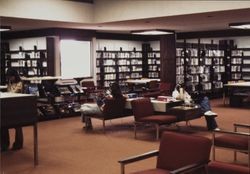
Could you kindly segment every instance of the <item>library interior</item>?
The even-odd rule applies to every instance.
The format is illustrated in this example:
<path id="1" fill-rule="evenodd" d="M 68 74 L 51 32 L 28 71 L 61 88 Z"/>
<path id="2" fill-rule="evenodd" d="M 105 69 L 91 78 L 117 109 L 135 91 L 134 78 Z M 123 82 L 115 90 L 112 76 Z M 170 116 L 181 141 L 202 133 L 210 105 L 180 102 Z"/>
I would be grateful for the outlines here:
<path id="1" fill-rule="evenodd" d="M 98 174 L 155 174 L 180 173 L 203 174 L 250 174 L 250 168 L 250 1 L 238 1 L 140 0 L 7 0 L 0 0 L 0 37 L 1 49 L 0 98 L 1 146 L 0 169 L 1 174 L 48 174 L 53 173 Z"/>

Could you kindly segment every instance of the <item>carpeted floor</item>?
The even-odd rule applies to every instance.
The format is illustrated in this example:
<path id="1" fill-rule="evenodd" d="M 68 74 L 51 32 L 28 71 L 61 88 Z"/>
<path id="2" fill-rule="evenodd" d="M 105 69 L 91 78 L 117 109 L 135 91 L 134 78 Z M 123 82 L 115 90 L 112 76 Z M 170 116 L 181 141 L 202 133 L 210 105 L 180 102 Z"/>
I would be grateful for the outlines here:
<path id="1" fill-rule="evenodd" d="M 120 167 L 117 161 L 122 158 L 146 152 L 151 150 L 158 149 L 159 141 L 155 141 L 155 130 L 149 127 L 142 128 L 138 133 L 138 139 L 134 139 L 133 128 L 133 117 L 129 117 L 108 121 L 106 125 L 107 127 L 105 135 L 102 131 L 102 122 L 98 120 L 93 120 L 94 130 L 86 133 L 83 129 L 83 125 L 78 117 L 67 118 L 42 122 L 38 123 L 39 153 L 39 165 L 36 167 L 33 166 L 33 131 L 32 127 L 24 127 L 24 148 L 19 151 L 8 151 L 1 154 L 1 174 L 116 174 L 120 173 Z M 250 110 L 248 109 L 223 107 L 222 100 L 212 100 L 212 107 L 214 112 L 218 113 L 217 121 L 221 129 L 233 130 L 233 123 L 246 123 L 250 124 Z M 199 135 L 209 137 L 211 137 L 211 133 L 206 130 L 205 118 L 202 118 L 191 121 L 191 126 L 186 126 L 185 122 L 178 123 L 180 128 L 179 130 L 174 126 L 160 128 L 162 132 L 166 130 Z M 129 165 L 126 169 L 129 172 L 147 168 L 154 168 L 156 163 L 155 157 L 148 160 Z M 233 154 L 231 151 L 217 150 L 217 160 L 229 162 L 233 162 Z M 240 153 L 238 163 L 241 165 L 247 165 L 247 155 Z M 13 142 L 13 130 L 11 130 L 11 142 Z"/>

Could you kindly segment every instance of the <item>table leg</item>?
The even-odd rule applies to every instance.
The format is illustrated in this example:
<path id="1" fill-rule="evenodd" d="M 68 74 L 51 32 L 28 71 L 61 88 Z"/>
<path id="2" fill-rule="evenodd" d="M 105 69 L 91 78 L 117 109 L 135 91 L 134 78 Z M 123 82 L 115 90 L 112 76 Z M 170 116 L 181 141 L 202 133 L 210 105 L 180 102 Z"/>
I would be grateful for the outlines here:
<path id="1" fill-rule="evenodd" d="M 35 123 L 33 127 L 34 142 L 34 164 L 35 166 L 38 165 L 38 143 L 37 128 L 37 123 Z"/>

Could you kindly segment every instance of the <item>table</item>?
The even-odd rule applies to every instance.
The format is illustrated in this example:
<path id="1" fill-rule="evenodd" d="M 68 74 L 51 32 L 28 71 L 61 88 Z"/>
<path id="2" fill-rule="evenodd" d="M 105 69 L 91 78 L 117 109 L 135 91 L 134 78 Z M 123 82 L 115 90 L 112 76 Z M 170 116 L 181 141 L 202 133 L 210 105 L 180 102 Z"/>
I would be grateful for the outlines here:
<path id="1" fill-rule="evenodd" d="M 0 92 L 1 117 L 1 127 L 8 128 L 13 128 L 21 126 L 21 127 L 26 126 L 33 126 L 34 148 L 34 165 L 38 165 L 38 148 L 37 123 L 38 119 L 37 114 L 37 106 L 36 96 L 28 94 L 10 93 L 8 92 L 4 93 Z"/>
<path id="2" fill-rule="evenodd" d="M 250 90 L 250 82 L 238 82 L 236 83 L 224 84 L 223 95 L 223 104 L 224 106 L 226 102 L 225 101 L 225 94 L 226 96 L 225 91 L 226 91 L 225 88 L 228 88 L 229 90 L 234 88 L 241 89 L 248 89 L 249 88 Z"/>
<path id="3" fill-rule="evenodd" d="M 0 91 L 5 92 L 3 91 L 7 91 L 7 85 L 2 86 L 1 84 L 0 86 Z"/>
<path id="4" fill-rule="evenodd" d="M 178 117 L 178 121 L 187 121 L 192 120 L 197 118 L 201 118 L 199 117 L 203 116 L 202 112 L 200 107 L 196 106 L 187 106 L 184 105 L 180 106 L 176 106 L 169 109 L 168 112 L 170 114 L 176 115 Z"/>
<path id="5" fill-rule="evenodd" d="M 155 112 L 167 112 L 169 108 L 180 105 L 184 102 L 179 100 L 169 101 L 163 101 L 155 100 L 151 100 Z M 136 99 L 140 99 L 138 98 L 132 98 L 130 99 L 126 99 L 125 108 L 128 109 L 132 109 L 131 101 Z"/>
<path id="6" fill-rule="evenodd" d="M 29 81 L 31 83 L 39 84 L 44 80 L 53 80 L 55 81 L 62 78 L 59 76 L 44 76 L 42 77 L 22 77 L 21 79 L 24 81 Z"/>
<path id="7" fill-rule="evenodd" d="M 160 83 L 160 79 L 129 79 L 125 81 L 126 83 L 139 84 L 146 84 L 152 81 L 159 81 Z"/>

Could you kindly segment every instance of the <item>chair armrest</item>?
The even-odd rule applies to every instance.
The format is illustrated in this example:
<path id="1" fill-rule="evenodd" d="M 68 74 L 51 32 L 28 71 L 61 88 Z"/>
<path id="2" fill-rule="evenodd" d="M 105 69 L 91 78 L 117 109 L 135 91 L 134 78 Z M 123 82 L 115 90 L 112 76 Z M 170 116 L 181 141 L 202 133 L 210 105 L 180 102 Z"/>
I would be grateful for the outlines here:
<path id="1" fill-rule="evenodd" d="M 209 161 L 207 161 L 205 162 L 197 163 L 184 166 L 175 170 L 171 171 L 170 170 L 170 174 L 179 174 L 179 173 L 191 171 L 202 167 L 208 164 Z"/>
<path id="2" fill-rule="evenodd" d="M 135 156 L 134 156 L 121 160 L 117 161 L 120 163 L 121 167 L 121 174 L 125 174 L 125 165 L 128 164 L 142 160 L 152 157 L 158 156 L 159 152 L 158 150 L 153 150 L 155 151 L 152 151 L 142 154 Z"/>
<path id="3" fill-rule="evenodd" d="M 152 157 L 156 156 L 160 153 L 159 152 L 158 150 L 153 150 L 155 151 L 152 151 L 142 154 L 134 156 L 124 159 L 117 161 L 122 164 L 127 164 L 142 160 Z"/>
<path id="4" fill-rule="evenodd" d="M 240 123 L 236 123 L 235 122 L 234 127 L 236 127 L 249 128 L 250 130 L 250 124 L 244 124 Z"/>
<path id="5" fill-rule="evenodd" d="M 250 133 L 237 132 L 229 131 L 215 130 L 214 129 L 213 133 L 224 133 L 234 135 L 239 135 L 246 136 L 250 136 Z"/>

